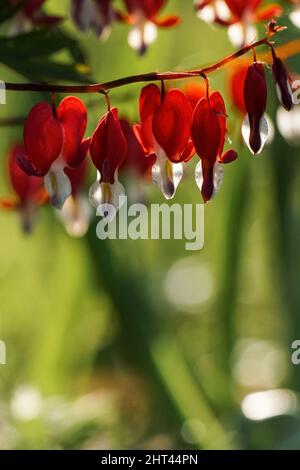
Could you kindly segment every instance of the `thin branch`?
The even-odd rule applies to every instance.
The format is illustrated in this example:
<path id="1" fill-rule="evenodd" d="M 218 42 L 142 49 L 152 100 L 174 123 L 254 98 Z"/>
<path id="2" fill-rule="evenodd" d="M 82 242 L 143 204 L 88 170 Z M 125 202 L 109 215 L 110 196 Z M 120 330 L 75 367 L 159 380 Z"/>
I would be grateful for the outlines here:
<path id="1" fill-rule="evenodd" d="M 19 126 L 23 125 L 26 118 L 26 116 L 15 116 L 17 117 L 0 118 L 0 127 L 4 127 Z"/>
<path id="2" fill-rule="evenodd" d="M 244 47 L 232 54 L 219 61 L 213 65 L 199 69 L 181 72 L 166 72 L 162 73 L 154 72 L 130 76 L 103 83 L 80 85 L 66 85 L 39 83 L 5 83 L 6 90 L 11 91 L 53 92 L 68 93 L 105 93 L 111 89 L 116 88 L 135 83 L 146 82 L 185 79 L 194 77 L 205 76 L 223 67 L 229 63 L 245 54 L 250 50 L 262 45 L 269 45 L 269 38 L 265 37 Z"/>

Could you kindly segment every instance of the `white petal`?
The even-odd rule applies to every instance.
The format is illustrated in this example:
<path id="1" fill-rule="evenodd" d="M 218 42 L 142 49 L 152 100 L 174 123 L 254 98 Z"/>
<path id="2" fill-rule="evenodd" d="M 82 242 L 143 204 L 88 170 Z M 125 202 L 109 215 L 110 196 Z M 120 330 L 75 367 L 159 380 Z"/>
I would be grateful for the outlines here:
<path id="1" fill-rule="evenodd" d="M 290 111 L 285 110 L 283 107 L 279 107 L 277 113 L 276 118 L 277 124 L 279 131 L 284 138 L 290 145 L 294 146 L 298 146 L 300 143 L 300 107 L 295 107 Z"/>
<path id="2" fill-rule="evenodd" d="M 80 195 L 75 196 L 77 197 L 69 197 L 66 201 L 61 211 L 56 211 L 59 218 L 62 222 L 68 234 L 73 237 L 81 237 L 85 235 L 88 229 L 89 225 L 92 215 L 92 211 L 87 199 L 86 196 Z"/>
<path id="3" fill-rule="evenodd" d="M 275 128 L 273 122 L 271 118 L 268 114 L 265 114 L 265 118 L 267 122 L 268 128 L 268 134 L 266 142 L 266 145 L 270 145 L 273 141 L 275 136 Z"/>
<path id="4" fill-rule="evenodd" d="M 231 42 L 234 46 L 239 47 L 243 46 L 244 44 L 248 44 L 256 40 L 257 38 L 257 31 L 255 27 L 251 25 L 246 25 L 242 23 L 236 23 L 234 24 L 229 26 L 228 29 L 228 35 Z"/>
<path id="5" fill-rule="evenodd" d="M 261 120 L 260 121 L 260 132 L 261 146 L 257 153 L 255 154 L 259 154 L 262 150 L 268 138 L 269 132 L 269 128 L 268 123 L 265 116 L 262 116 Z M 242 126 L 242 135 L 244 140 L 252 154 L 254 154 L 249 142 L 250 134 L 250 127 L 248 114 L 247 114 L 244 119 Z"/>
<path id="6" fill-rule="evenodd" d="M 62 208 L 66 199 L 69 197 L 72 191 L 71 183 L 69 177 L 65 173 L 62 167 L 53 165 L 48 172 L 44 178 L 45 187 L 48 192 L 49 193 L 52 205 L 58 209 Z"/>
<path id="7" fill-rule="evenodd" d="M 216 12 L 218 17 L 224 21 L 226 21 L 230 19 L 231 14 L 230 10 L 224 0 L 218 0 L 215 2 Z"/>
<path id="8" fill-rule="evenodd" d="M 210 24 L 214 22 L 215 18 L 215 12 L 212 6 L 208 5 L 203 8 L 199 10 L 198 10 L 196 14 L 198 18 Z"/>
<path id="9" fill-rule="evenodd" d="M 142 45 L 142 36 L 140 28 L 136 27 L 133 27 L 129 33 L 128 38 L 128 42 L 130 46 L 131 47 L 136 50 L 137 50 L 141 49 Z"/>
<path id="10" fill-rule="evenodd" d="M 150 44 L 154 43 L 157 38 L 157 28 L 155 24 L 149 21 L 147 22 L 146 23 L 144 29 L 144 41 L 146 45 L 150 45 Z"/>
<path id="11" fill-rule="evenodd" d="M 157 185 L 167 200 L 168 199 L 172 199 L 181 180 L 183 175 L 183 166 L 180 162 L 175 164 L 169 161 L 165 155 L 162 152 L 158 157 L 156 162 L 152 168 L 152 177 L 153 183 Z"/>
<path id="12" fill-rule="evenodd" d="M 89 193 L 89 198 L 90 202 L 97 210 L 97 215 L 103 214 L 107 212 L 110 213 L 110 206 L 114 207 L 117 212 L 125 201 L 125 189 L 123 185 L 118 181 L 117 174 L 115 177 L 115 181 L 113 184 L 96 181 L 91 187 Z"/>
<path id="13" fill-rule="evenodd" d="M 157 30 L 156 25 L 151 22 L 146 22 L 146 23 L 134 27 L 129 33 L 128 38 L 128 42 L 131 47 L 135 50 L 139 51 L 144 49 L 148 45 L 152 44 L 156 40 L 157 36 Z"/>
<path id="14" fill-rule="evenodd" d="M 214 189 L 213 194 L 211 200 L 214 198 L 219 191 L 221 187 L 223 181 L 224 173 L 222 166 L 222 165 L 216 162 L 214 165 L 213 177 L 213 181 Z M 197 185 L 201 192 L 202 189 L 203 181 L 203 175 L 201 159 L 197 164 L 195 168 L 195 180 Z"/>
<path id="15" fill-rule="evenodd" d="M 297 27 L 300 28 L 300 8 L 295 8 L 295 10 L 291 12 L 289 17 L 290 17 L 291 22 Z"/>
<path id="16" fill-rule="evenodd" d="M 215 163 L 214 168 L 214 191 L 213 196 L 214 198 L 219 191 L 222 185 L 224 176 L 223 168 L 221 164 L 217 163 Z"/>
<path id="17" fill-rule="evenodd" d="M 281 104 L 284 105 L 282 97 L 282 92 L 281 88 L 277 82 L 275 87 L 278 99 Z M 297 104 L 295 103 L 294 102 L 294 96 L 290 81 L 287 78 L 286 83 L 287 87 L 289 95 L 290 95 L 292 102 L 292 103 Z"/>

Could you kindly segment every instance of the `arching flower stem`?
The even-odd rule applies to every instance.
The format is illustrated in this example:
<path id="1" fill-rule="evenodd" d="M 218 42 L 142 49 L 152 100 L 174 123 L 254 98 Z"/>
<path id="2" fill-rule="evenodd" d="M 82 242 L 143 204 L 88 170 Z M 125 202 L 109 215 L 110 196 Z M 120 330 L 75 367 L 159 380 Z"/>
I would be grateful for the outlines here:
<path id="1" fill-rule="evenodd" d="M 131 84 L 145 82 L 162 81 L 175 80 L 207 76 L 207 75 L 224 67 L 233 61 L 244 55 L 251 50 L 253 50 L 260 46 L 265 45 L 271 47 L 268 35 L 260 40 L 245 46 L 212 65 L 201 69 L 196 69 L 188 71 L 178 72 L 165 72 L 161 73 L 157 72 L 153 72 L 129 76 L 103 83 L 76 85 L 44 84 L 46 83 L 13 83 L 7 82 L 5 85 L 7 91 L 18 91 L 70 93 L 86 94 L 89 93 L 102 93 L 107 97 L 107 92 L 111 89 L 117 88 Z"/>

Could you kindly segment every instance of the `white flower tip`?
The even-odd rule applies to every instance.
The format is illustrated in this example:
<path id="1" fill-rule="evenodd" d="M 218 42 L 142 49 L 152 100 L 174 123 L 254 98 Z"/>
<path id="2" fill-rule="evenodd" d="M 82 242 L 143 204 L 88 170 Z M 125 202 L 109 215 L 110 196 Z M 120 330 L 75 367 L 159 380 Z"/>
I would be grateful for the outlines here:
<path id="1" fill-rule="evenodd" d="M 224 172 L 221 164 L 216 162 L 214 165 L 213 174 L 213 186 L 214 188 L 212 196 L 209 201 L 213 200 L 219 191 L 222 185 L 224 176 Z M 195 169 L 195 180 L 197 185 L 200 190 L 201 191 L 202 191 L 203 181 L 203 176 L 202 163 L 203 162 L 199 161 L 196 166 Z"/>
<path id="2" fill-rule="evenodd" d="M 259 127 L 260 141 L 260 145 L 259 149 L 253 149 L 250 142 L 250 134 L 251 132 L 249 118 L 248 114 L 247 114 L 244 119 L 242 126 L 242 135 L 244 140 L 250 151 L 253 155 L 257 155 L 261 153 L 262 150 L 268 139 L 269 133 L 269 126 L 267 120 L 265 116 L 262 116 L 260 122 Z"/>
<path id="3" fill-rule="evenodd" d="M 117 177 L 115 177 L 115 181 L 113 184 L 96 181 L 91 187 L 89 193 L 89 199 L 93 207 L 97 208 L 97 215 L 104 216 L 110 218 L 110 214 L 113 218 L 117 210 L 119 210 L 125 199 L 125 190 L 123 185 L 118 181 Z"/>
<path id="4" fill-rule="evenodd" d="M 171 162 L 164 156 L 158 158 L 156 162 L 152 168 L 152 179 L 154 184 L 156 184 L 163 194 L 166 199 L 168 200 L 173 198 L 175 194 L 180 181 L 181 181 L 183 174 L 183 167 L 181 163 L 177 163 L 175 164 Z"/>
<path id="5" fill-rule="evenodd" d="M 71 195 L 72 189 L 70 180 L 68 176 L 64 172 L 63 168 L 58 168 L 56 169 L 50 169 L 44 178 L 45 187 L 49 194 L 51 202 L 54 207 L 61 210 L 67 198 Z"/>
<path id="6" fill-rule="evenodd" d="M 128 39 L 129 46 L 138 51 L 141 53 L 145 52 L 148 46 L 156 40 L 157 36 L 157 29 L 156 25 L 151 22 L 146 22 L 143 27 L 137 26 L 133 27 L 133 29 L 129 32 Z"/>

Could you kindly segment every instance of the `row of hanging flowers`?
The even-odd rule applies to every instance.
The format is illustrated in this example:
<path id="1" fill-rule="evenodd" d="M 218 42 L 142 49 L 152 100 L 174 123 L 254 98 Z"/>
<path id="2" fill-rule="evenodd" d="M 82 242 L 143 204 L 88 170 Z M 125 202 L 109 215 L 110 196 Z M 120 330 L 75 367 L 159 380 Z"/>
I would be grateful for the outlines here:
<path id="1" fill-rule="evenodd" d="M 99 86 L 95 91 L 105 94 L 108 110 L 100 119 L 92 135 L 86 138 L 87 111 L 83 102 L 77 96 L 67 96 L 57 106 L 54 92 L 51 102 L 39 102 L 31 109 L 24 123 L 23 143 L 14 145 L 9 152 L 9 176 L 15 197 L 0 200 L 2 208 L 18 210 L 21 214 L 24 230 L 30 231 L 37 206 L 50 202 L 60 212 L 69 232 L 79 236 L 86 231 L 91 210 L 82 194 L 90 161 L 96 169 L 96 180 L 89 190 L 89 200 L 94 209 L 106 202 L 118 208 L 119 197 L 125 194 L 125 189 L 119 181 L 119 173 L 128 170 L 141 179 L 152 179 L 166 199 L 172 199 L 183 176 L 185 164 L 198 155 L 199 160 L 195 167 L 195 180 L 205 203 L 211 200 L 218 191 L 222 183 L 224 166 L 235 161 L 238 156 L 236 150 L 229 148 L 227 135 L 228 117 L 224 100 L 220 92 L 211 89 L 208 79 L 208 73 L 250 51 L 254 58 L 233 68 L 230 77 L 231 98 L 243 118 L 241 129 L 242 136 L 251 153 L 255 155 L 261 153 L 272 132 L 272 125 L 266 116 L 267 96 L 266 64 L 256 59 L 256 47 L 263 44 L 270 48 L 272 56 L 271 71 L 283 112 L 290 112 L 294 106 L 292 80 L 283 62 L 276 54 L 274 44 L 269 38 L 282 29 L 272 19 L 268 25 L 268 35 L 262 40 L 244 46 L 236 53 L 204 71 L 193 71 L 181 74 L 157 74 L 160 85 L 151 82 L 142 88 L 139 100 L 139 122 L 133 123 L 119 116 L 119 110 L 111 104 L 107 88 Z M 114 2 L 107 0 L 72 0 L 72 16 L 82 31 L 92 26 L 98 35 L 103 35 L 113 20 L 117 19 L 133 25 L 128 42 L 133 45 L 133 37 L 138 37 L 140 52 L 145 52 L 147 45 L 147 31 L 156 26 L 173 26 L 179 22 L 178 16 L 157 17 L 166 2 L 162 0 L 125 0 L 126 13 L 113 9 Z M 230 28 L 239 25 L 244 32 L 243 45 L 248 37 L 247 27 L 258 21 L 263 21 L 281 15 L 282 9 L 277 4 L 263 8 L 260 1 L 207 1 L 196 1 L 195 8 L 200 17 Z M 43 0 L 29 0 L 18 14 L 19 26 L 23 28 L 37 21 L 55 25 L 61 18 L 47 16 L 42 12 Z M 200 77 L 181 89 L 168 87 L 169 80 L 184 77 Z M 285 113 L 283 118 L 278 120 L 279 129 L 287 126 Z M 298 13 L 296 3 L 291 14 Z M 129 76 L 122 84 L 131 83 Z M 144 81 L 150 81 L 145 75 Z"/>

